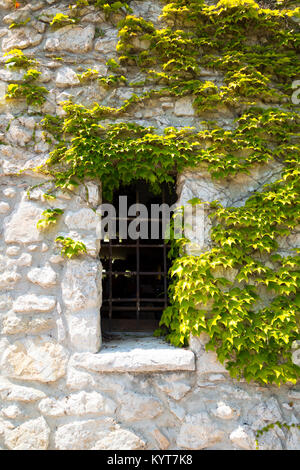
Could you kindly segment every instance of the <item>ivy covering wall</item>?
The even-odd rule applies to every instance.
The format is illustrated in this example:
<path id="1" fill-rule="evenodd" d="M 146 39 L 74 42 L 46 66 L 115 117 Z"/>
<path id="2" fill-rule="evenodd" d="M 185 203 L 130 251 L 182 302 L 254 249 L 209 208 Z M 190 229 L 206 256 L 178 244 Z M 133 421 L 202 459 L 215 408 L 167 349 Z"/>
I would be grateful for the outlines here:
<path id="1" fill-rule="evenodd" d="M 184 249 L 186 240 L 180 240 L 172 252 L 176 255 L 171 270 L 170 305 L 163 314 L 159 333 L 176 346 L 187 345 L 191 334 L 209 333 L 208 348 L 216 350 L 219 360 L 225 364 L 232 376 L 267 383 L 297 382 L 300 368 L 291 362 L 292 343 L 299 338 L 300 276 L 300 261 L 299 250 L 285 257 L 277 253 L 279 240 L 290 235 L 299 225 L 300 204 L 299 189 L 299 107 L 292 102 L 293 82 L 300 77 L 299 54 L 299 8 L 287 1 L 222 0 L 215 5 L 198 0 L 165 1 L 162 13 L 163 28 L 157 28 L 153 23 L 132 15 L 129 2 L 95 1 L 80 0 L 70 3 L 70 15 L 56 15 L 51 22 L 52 29 L 80 22 L 81 9 L 92 4 L 104 10 L 108 20 L 115 22 L 118 18 L 119 40 L 117 47 L 118 60 L 109 60 L 110 75 L 101 77 L 97 71 L 88 69 L 78 77 L 83 84 L 98 80 L 103 87 L 112 88 L 130 84 L 137 91 L 117 109 L 96 104 L 90 109 L 70 101 L 63 104 L 64 114 L 42 116 L 41 125 L 54 148 L 46 165 L 39 169 L 55 179 L 56 188 L 67 189 L 89 178 L 100 179 L 106 198 L 121 184 L 144 178 L 157 192 L 162 182 L 174 182 L 176 175 L 185 170 L 205 165 L 213 178 L 222 179 L 250 171 L 252 167 L 276 160 L 283 167 L 280 178 L 249 198 L 244 207 L 224 208 L 216 201 L 210 205 L 213 249 L 198 256 L 187 255 Z M 151 127 L 146 128 L 126 121 L 126 113 L 130 108 L 154 98 L 192 96 L 201 129 L 187 128 L 182 129 L 168 128 L 162 133 Z M 17 50 L 8 53 L 6 66 L 24 70 L 24 83 L 10 84 L 7 99 L 26 99 L 29 105 L 40 106 L 49 90 L 36 84 L 39 73 L 39 63 Z M 233 130 L 220 127 L 214 118 L 221 109 L 230 109 L 236 117 Z M 130 83 L 123 69 L 141 70 L 146 78 L 141 82 Z M 219 86 L 201 75 L 202 69 L 219 71 L 223 83 Z M 262 288 L 269 292 L 270 303 L 261 302 Z M 237 273 L 233 281 L 223 274 L 231 270 Z M 146 84 L 150 91 L 140 92 Z M 107 119 L 117 121 L 106 125 Z"/>

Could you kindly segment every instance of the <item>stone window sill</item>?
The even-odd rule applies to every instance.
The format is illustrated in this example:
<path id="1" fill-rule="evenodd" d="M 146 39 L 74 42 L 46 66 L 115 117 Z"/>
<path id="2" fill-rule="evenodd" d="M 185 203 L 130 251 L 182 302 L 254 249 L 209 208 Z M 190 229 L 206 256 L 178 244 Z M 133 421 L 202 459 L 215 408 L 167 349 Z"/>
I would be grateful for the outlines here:
<path id="1" fill-rule="evenodd" d="M 194 353 L 190 350 L 182 348 L 177 348 L 167 343 L 162 339 L 148 336 L 124 335 L 122 333 L 122 338 L 116 339 L 103 343 L 100 353 L 95 354 L 91 353 L 77 353 L 72 357 L 77 366 L 95 372 L 103 373 L 118 372 L 124 373 L 128 372 L 133 373 L 139 373 L 179 371 L 191 371 L 195 370 L 195 358 Z"/>

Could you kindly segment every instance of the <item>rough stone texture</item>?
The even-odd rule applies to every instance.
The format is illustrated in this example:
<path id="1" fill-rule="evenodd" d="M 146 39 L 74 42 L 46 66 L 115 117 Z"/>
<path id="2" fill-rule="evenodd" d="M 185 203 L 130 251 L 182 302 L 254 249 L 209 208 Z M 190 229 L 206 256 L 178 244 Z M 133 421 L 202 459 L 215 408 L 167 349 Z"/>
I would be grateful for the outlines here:
<path id="1" fill-rule="evenodd" d="M 45 393 L 37 389 L 22 386 L 13 384 L 8 380 L 2 377 L 0 379 L 0 394 L 1 400 L 6 401 L 18 401 L 22 402 L 27 403 L 35 402 L 46 396 Z"/>
<path id="2" fill-rule="evenodd" d="M 196 113 L 193 107 L 193 101 L 191 98 L 187 97 L 183 97 L 176 101 L 175 106 L 175 110 L 174 108 L 175 115 L 180 116 L 192 116 Z"/>
<path id="3" fill-rule="evenodd" d="M 71 212 L 65 216 L 65 222 L 69 229 L 78 229 L 91 230 L 96 229 L 99 219 L 93 210 L 84 208 L 76 212 Z"/>
<path id="4" fill-rule="evenodd" d="M 179 435 L 177 441 L 178 446 L 188 449 L 201 449 L 209 447 L 215 444 L 221 440 L 223 436 L 223 433 L 216 426 L 205 411 L 200 413 L 192 416 L 186 416 L 186 422 L 181 426 Z"/>
<path id="5" fill-rule="evenodd" d="M 76 312 L 82 310 L 86 310 L 100 306 L 100 272 L 101 264 L 97 261 L 82 261 L 73 259 L 67 262 L 66 263 L 62 284 L 62 294 L 64 303 L 70 312 Z"/>
<path id="6" fill-rule="evenodd" d="M 93 43 L 93 39 L 95 31 L 95 27 L 93 25 L 89 25 L 84 28 L 77 26 L 66 26 L 60 29 L 51 35 L 47 40 L 45 46 L 45 50 L 53 52 L 59 52 L 61 51 L 79 53 L 85 53 L 91 50 Z"/>
<path id="7" fill-rule="evenodd" d="M 58 400 L 47 398 L 41 401 L 39 405 L 39 409 L 43 415 L 48 416 L 57 417 L 66 415 L 81 416 L 89 414 L 102 415 L 113 415 L 116 410 L 116 406 L 112 400 L 107 399 L 97 392 L 88 393 L 83 391 L 68 396 Z"/>
<path id="8" fill-rule="evenodd" d="M 238 447 L 247 450 L 253 450 L 256 448 L 255 435 L 253 431 L 249 426 L 245 425 L 244 426 L 240 426 L 233 431 L 230 435 L 230 438 L 233 443 Z"/>
<path id="9" fill-rule="evenodd" d="M 108 346 L 104 345 L 101 351 L 101 354 L 97 355 L 87 353 L 74 355 L 73 359 L 75 364 L 90 371 L 101 372 L 152 372 L 178 370 L 194 370 L 195 366 L 195 361 L 193 353 L 188 350 L 180 349 L 173 347 L 158 339 L 150 337 L 146 339 L 142 338 L 117 342 L 110 342 Z"/>
<path id="10" fill-rule="evenodd" d="M 120 418 L 124 421 L 128 422 L 140 420 L 150 420 L 156 417 L 162 413 L 163 409 L 162 404 L 156 399 L 154 399 L 150 396 L 139 395 L 135 393 L 127 393 L 122 396 L 122 404 L 119 413 Z"/>
<path id="11" fill-rule="evenodd" d="M 98 441 L 107 437 L 108 433 L 114 429 L 114 421 L 110 418 L 102 418 L 104 419 L 99 419 L 83 421 L 77 421 L 58 427 L 58 428 L 55 434 L 55 440 L 56 448 L 62 450 L 89 450 L 95 447 Z"/>
<path id="12" fill-rule="evenodd" d="M 172 375 L 160 380 L 156 383 L 157 388 L 164 393 L 165 393 L 176 401 L 181 399 L 190 391 L 192 387 L 187 383 L 183 381 L 177 381 L 177 377 L 176 374 L 172 374 Z"/>
<path id="13" fill-rule="evenodd" d="M 29 313 L 33 313 L 34 311 L 39 312 L 46 312 L 51 310 L 56 306 L 56 301 L 54 297 L 48 296 L 40 296 L 33 294 L 26 295 L 20 296 L 13 302 L 13 310 L 16 312 L 25 314 Z"/>
<path id="14" fill-rule="evenodd" d="M 9 449 L 16 450 L 47 450 L 49 443 L 50 429 L 44 419 L 41 417 L 34 420 L 31 420 L 26 422 L 12 430 L 7 430 L 5 433 L 5 443 Z"/>
<path id="15" fill-rule="evenodd" d="M 3 316 L 2 330 L 2 334 L 12 335 L 17 334 L 35 334 L 43 332 L 50 330 L 54 327 L 54 320 L 52 316 L 46 315 L 30 317 L 29 316 L 23 317 L 19 317 L 12 312 L 11 312 Z"/>
<path id="16" fill-rule="evenodd" d="M 5 52 L 16 48 L 23 49 L 34 46 L 38 45 L 42 40 L 42 35 L 34 31 L 32 28 L 27 27 L 20 29 L 14 29 L 9 32 L 8 36 L 3 39 L 2 44 L 2 50 Z"/>
<path id="17" fill-rule="evenodd" d="M 26 338 L 13 343 L 8 346 L 2 356 L 1 363 L 1 368 L 3 375 L 12 378 L 20 379 L 28 381 L 47 382 L 54 382 L 60 378 L 65 374 L 65 368 L 67 359 L 67 355 L 62 346 L 47 336 L 43 337 Z"/>
<path id="18" fill-rule="evenodd" d="M 41 235 L 36 226 L 38 220 L 42 218 L 41 216 L 42 210 L 33 203 L 28 201 L 22 201 L 10 218 L 6 222 L 4 230 L 4 236 L 6 243 L 32 243 L 40 241 L 42 239 Z"/>
<path id="19" fill-rule="evenodd" d="M 77 75 L 75 71 L 74 71 L 69 67 L 62 67 L 62 68 L 58 70 L 56 78 L 56 85 L 63 88 L 67 86 L 69 86 L 78 85 L 80 82 Z"/>
<path id="20" fill-rule="evenodd" d="M 145 81 L 146 74 L 133 72 L 127 84 L 111 89 L 100 85 L 98 80 L 81 82 L 77 77 L 90 67 L 104 77 L 112 73 L 106 64 L 109 59 L 117 59 L 118 30 L 115 26 L 122 16 L 115 14 L 113 24 L 107 21 L 102 11 L 93 7 L 83 8 L 83 16 L 78 24 L 53 30 L 49 24 L 56 13 L 69 14 L 67 2 L 44 0 L 24 2 L 15 10 L 13 0 L 0 0 L 0 38 L 3 53 L 17 47 L 29 56 L 38 58 L 42 74 L 38 81 L 50 91 L 42 107 L 27 107 L 25 100 L 4 100 L 8 83 L 21 83 L 24 72 L 4 67 L 4 57 L 0 65 L 0 392 L 0 449 L 156 449 L 234 449 L 256 449 L 255 436 L 257 430 L 276 421 L 298 424 L 300 419 L 300 385 L 287 384 L 279 389 L 233 381 L 213 351 L 204 351 L 208 337 L 190 338 L 190 349 L 177 349 L 157 338 L 127 335 L 101 345 L 100 317 L 101 303 L 101 271 L 98 209 L 101 202 L 101 181 L 89 181 L 71 191 L 56 191 L 56 200 L 45 199 L 43 194 L 54 189 L 48 177 L 32 170 L 46 161 L 52 148 L 39 125 L 41 112 L 62 116 L 61 102 L 70 99 L 76 103 L 91 107 L 96 102 L 103 106 L 118 107 L 140 89 L 130 83 Z M 278 178 L 283 168 L 275 160 L 265 165 L 255 165 L 250 172 L 221 180 L 212 179 L 205 166 L 179 175 L 177 189 L 179 205 L 194 197 L 207 201 L 217 200 L 226 207 L 240 207 L 256 191 Z M 148 99 L 144 106 L 138 105 L 126 111 L 126 121 L 156 128 L 162 133 L 166 127 L 199 127 L 192 96 L 166 97 Z M 300 449 L 300 430 L 292 427 L 289 431 L 275 427 L 259 437 L 259 449 Z M 197 215 L 197 230 L 188 251 L 197 255 L 211 247 L 211 224 L 205 204 Z M 54 241 L 58 234 L 85 242 L 88 254 L 67 262 Z M 148 0 L 132 0 L 130 4 L 134 14 L 163 27 L 157 16 L 161 15 L 162 3 Z M 44 210 L 57 207 L 65 212 L 55 226 L 41 232 L 35 227 Z M 298 227 L 290 237 L 279 240 L 280 253 L 285 255 L 300 244 L 300 231 Z M 211 118 L 227 129 L 233 128 L 233 113 L 223 108 Z M 143 51 L 149 45 L 144 39 L 132 38 L 135 51 Z M 215 72 L 201 68 L 198 75 L 205 80 L 216 80 Z M 292 352 L 293 361 L 299 365 L 300 343 L 294 342 Z M 9 29 L 10 23 L 25 21 L 29 15 L 32 19 L 27 25 Z M 228 270 L 219 274 L 233 280 L 237 272 Z M 122 67 L 121 74 L 132 73 Z M 142 91 L 150 91 L 146 85 Z"/>
<path id="21" fill-rule="evenodd" d="M 42 287 L 47 288 L 52 286 L 56 284 L 57 276 L 56 272 L 52 269 L 50 265 L 49 264 L 42 268 L 35 268 L 29 271 L 27 275 L 27 277 L 32 283 L 40 285 Z"/>
<path id="22" fill-rule="evenodd" d="M 114 449 L 123 450 L 142 450 L 145 446 L 145 442 L 136 435 L 136 434 L 129 430 L 125 429 L 117 429 L 111 432 L 110 432 L 104 437 L 98 440 L 92 449 L 95 450 L 116 450 Z"/>

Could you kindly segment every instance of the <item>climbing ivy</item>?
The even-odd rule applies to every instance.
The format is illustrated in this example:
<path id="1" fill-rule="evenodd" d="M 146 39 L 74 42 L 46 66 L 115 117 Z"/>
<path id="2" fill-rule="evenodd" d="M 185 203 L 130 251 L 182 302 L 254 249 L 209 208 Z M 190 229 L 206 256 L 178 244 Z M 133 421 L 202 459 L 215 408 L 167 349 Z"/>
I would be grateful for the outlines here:
<path id="1" fill-rule="evenodd" d="M 48 142 L 56 145 L 42 171 L 53 177 L 57 188 L 71 188 L 88 178 L 100 178 L 105 198 L 109 198 L 119 185 L 142 179 L 150 183 L 155 191 L 159 191 L 163 182 L 172 183 L 183 170 L 205 165 L 213 178 L 222 179 L 249 172 L 253 167 L 274 161 L 281 170 L 277 180 L 263 187 L 248 199 L 243 207 L 224 207 L 216 201 L 207 206 L 212 224 L 212 248 L 198 256 L 187 255 L 188 240 L 182 239 L 174 243 L 171 253 L 174 259 L 171 269 L 170 306 L 164 311 L 158 333 L 177 346 L 187 345 L 191 334 L 207 333 L 210 338 L 206 348 L 216 350 L 219 359 L 234 377 L 257 381 L 263 384 L 296 382 L 299 377 L 300 368 L 292 363 L 291 350 L 293 341 L 299 339 L 300 275 L 300 254 L 280 251 L 281 241 L 299 227 L 300 202 L 299 191 L 299 115 L 292 103 L 293 83 L 300 76 L 299 53 L 300 34 L 294 19 L 300 11 L 291 1 L 268 0 L 269 9 L 252 0 L 222 0 L 212 6 L 201 0 L 164 0 L 160 28 L 142 18 L 133 15 L 128 3 L 109 0 L 76 0 L 70 3 L 70 15 L 57 15 L 53 24 L 77 21 L 85 6 L 93 5 L 103 10 L 107 20 L 119 21 L 118 60 L 110 59 L 106 62 L 111 74 L 102 78 L 95 70 L 89 69 L 79 75 L 81 83 L 97 79 L 100 85 L 111 88 L 126 84 L 135 88 L 135 92 L 117 108 L 95 104 L 91 109 L 69 101 L 64 103 L 62 117 L 45 115 L 41 124 Z M 199 118 L 199 128 L 168 128 L 162 133 L 152 128 L 127 122 L 127 113 L 151 99 L 192 96 L 195 111 Z M 86 251 L 78 242 L 58 237 L 64 255 L 69 256 Z M 231 130 L 214 123 L 221 108 L 233 116 Z M 29 69 L 32 65 L 19 53 L 7 64 Z M 140 82 L 131 83 L 124 73 L 137 68 L 144 77 Z"/>
<path id="2" fill-rule="evenodd" d="M 57 208 L 53 209 L 47 209 L 41 213 L 44 217 L 37 222 L 37 227 L 39 230 L 43 230 L 47 228 L 52 225 L 56 225 L 59 216 L 63 214 L 65 212 L 61 209 Z"/>
<path id="3" fill-rule="evenodd" d="M 20 49 L 14 49 L 4 55 L 9 57 L 5 60 L 5 64 L 12 69 L 25 69 L 26 71 L 23 76 L 23 81 L 20 83 L 10 83 L 7 88 L 6 99 L 26 99 L 27 104 L 36 106 L 41 105 L 45 102 L 46 98 L 45 97 L 49 92 L 47 88 L 36 84 L 36 82 L 41 75 L 41 72 L 35 69 L 29 68 L 34 65 L 38 66 L 38 61 L 26 56 Z"/>
<path id="4" fill-rule="evenodd" d="M 279 429 L 284 429 L 288 431 L 289 431 L 293 428 L 300 430 L 300 424 L 292 423 L 293 424 L 288 424 L 284 422 L 277 421 L 273 423 L 271 423 L 260 429 L 256 432 L 256 450 L 259 450 L 259 437 L 260 437 L 265 433 L 267 433 L 270 429 L 274 429 L 276 425 Z"/>
<path id="5" fill-rule="evenodd" d="M 70 259 L 71 258 L 79 256 L 88 252 L 85 244 L 82 242 L 71 239 L 73 238 L 60 236 L 55 239 L 55 242 L 60 245 L 61 245 L 61 254 L 62 256 Z"/>

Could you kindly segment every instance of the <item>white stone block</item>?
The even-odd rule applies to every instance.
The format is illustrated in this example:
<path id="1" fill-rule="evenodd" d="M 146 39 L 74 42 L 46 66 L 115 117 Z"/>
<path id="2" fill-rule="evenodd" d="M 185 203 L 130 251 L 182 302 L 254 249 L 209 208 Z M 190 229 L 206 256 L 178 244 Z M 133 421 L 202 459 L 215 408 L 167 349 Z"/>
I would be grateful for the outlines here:
<path id="1" fill-rule="evenodd" d="M 33 294 L 27 294 L 18 297 L 13 304 L 13 309 L 15 312 L 22 313 L 44 312 L 50 311 L 55 307 L 56 303 L 56 299 L 51 296 L 44 296 Z"/>
<path id="2" fill-rule="evenodd" d="M 193 100 L 189 97 L 182 97 L 175 102 L 175 107 L 174 109 L 175 115 L 180 116 L 193 116 L 195 115 L 195 111 L 193 107 Z"/>
<path id="3" fill-rule="evenodd" d="M 95 308 L 100 308 L 101 304 L 101 263 L 97 260 L 78 260 L 74 259 L 66 262 L 62 282 L 62 299 L 69 312 L 76 312 L 80 310 L 87 310 Z"/>
<path id="4" fill-rule="evenodd" d="M 6 219 L 4 226 L 4 238 L 6 243 L 33 243 L 41 240 L 42 238 L 41 234 L 36 227 L 38 220 L 42 218 L 42 210 L 35 204 L 31 202 L 23 200 L 20 204 L 10 217 Z"/>
<path id="5" fill-rule="evenodd" d="M 116 404 L 110 399 L 95 391 L 91 392 L 80 391 L 80 392 L 69 395 L 59 399 L 50 398 L 46 398 L 41 401 L 39 405 L 39 409 L 43 415 L 52 417 L 69 416 L 82 416 L 90 414 L 101 415 L 113 415 L 116 410 Z"/>
<path id="6" fill-rule="evenodd" d="M 80 81 L 75 71 L 69 67 L 63 67 L 58 70 L 56 77 L 56 84 L 58 87 L 62 87 L 73 86 L 80 84 Z"/>
<path id="7" fill-rule="evenodd" d="M 74 312 L 66 316 L 71 348 L 76 351 L 97 353 L 99 351 L 101 344 L 100 315 L 100 309 L 93 309 L 85 311 Z"/>
<path id="8" fill-rule="evenodd" d="M 57 276 L 56 272 L 53 270 L 49 264 L 47 264 L 42 268 L 34 268 L 28 272 L 27 277 L 32 283 L 37 284 L 44 288 L 47 288 L 55 285 L 56 284 Z"/>
<path id="9" fill-rule="evenodd" d="M 0 214 L 4 214 L 7 213 L 10 209 L 10 207 L 8 203 L 4 202 L 0 202 Z"/>
<path id="10" fill-rule="evenodd" d="M 45 50 L 53 52 L 61 51 L 72 52 L 79 54 L 87 52 L 91 50 L 93 45 L 93 40 L 95 32 L 95 28 L 94 25 L 89 25 L 84 28 L 80 26 L 74 26 L 66 26 L 61 28 L 52 34 L 46 41 Z"/>
<path id="11" fill-rule="evenodd" d="M 78 211 L 74 212 L 68 212 L 65 218 L 65 223 L 68 227 L 70 229 L 95 230 L 100 220 L 98 215 L 91 209 L 83 208 Z"/>
<path id="12" fill-rule="evenodd" d="M 222 439 L 224 434 L 209 417 L 208 413 L 204 412 L 199 413 L 194 415 L 188 415 L 184 424 L 182 424 L 177 441 L 177 445 L 186 449 L 203 449 L 211 446 L 217 443 Z"/>
<path id="13" fill-rule="evenodd" d="M 48 336 L 38 336 L 18 340 L 6 347 L 1 359 L 2 374 L 7 377 L 15 379 L 19 379 L 29 381 L 35 381 L 45 383 L 50 382 L 54 382 L 65 375 L 67 359 L 68 355 L 62 346 Z"/>
<path id="14" fill-rule="evenodd" d="M 44 418 L 41 417 L 36 419 L 28 421 L 24 423 L 12 430 L 7 430 L 5 433 L 5 443 L 8 448 L 14 450 L 46 450 L 49 444 L 50 430 Z"/>
<path id="15" fill-rule="evenodd" d="M 130 372 L 134 373 L 139 372 L 143 373 L 148 372 L 156 372 L 188 370 L 195 370 L 195 359 L 194 355 L 191 351 L 181 348 L 176 348 L 157 338 L 151 337 L 145 338 L 124 339 L 124 341 L 112 341 L 104 345 L 99 354 L 92 354 L 88 353 L 76 354 L 73 357 L 73 364 L 85 369 L 96 372 Z"/>

